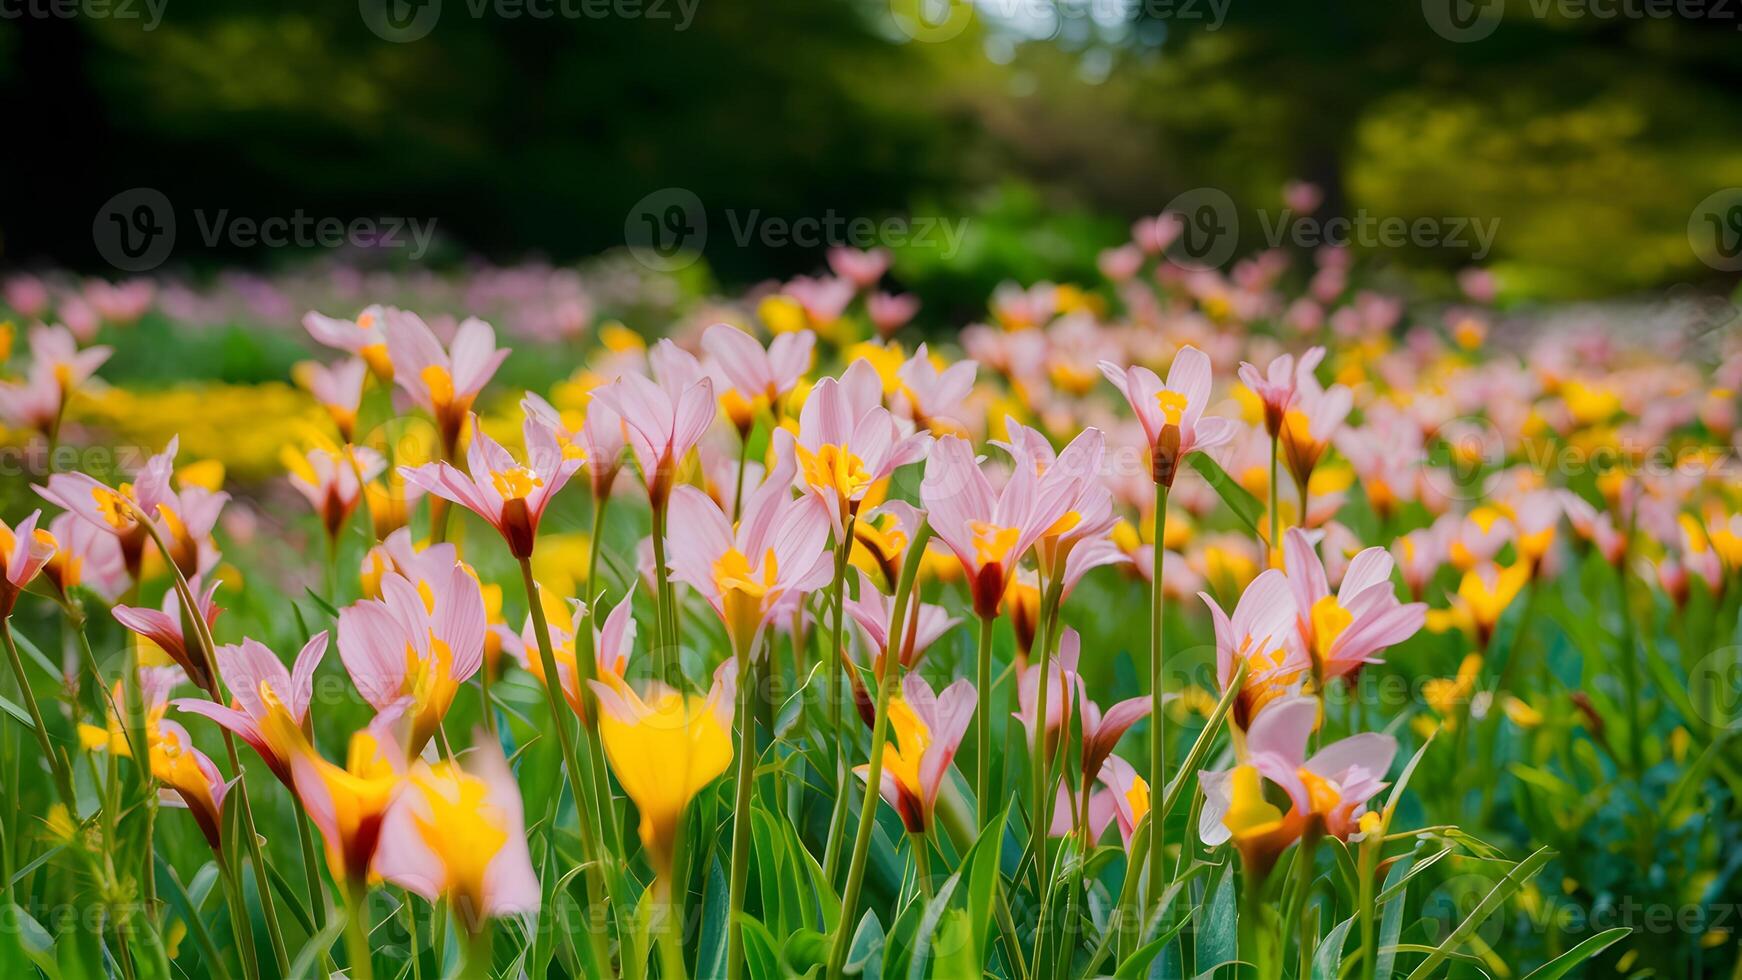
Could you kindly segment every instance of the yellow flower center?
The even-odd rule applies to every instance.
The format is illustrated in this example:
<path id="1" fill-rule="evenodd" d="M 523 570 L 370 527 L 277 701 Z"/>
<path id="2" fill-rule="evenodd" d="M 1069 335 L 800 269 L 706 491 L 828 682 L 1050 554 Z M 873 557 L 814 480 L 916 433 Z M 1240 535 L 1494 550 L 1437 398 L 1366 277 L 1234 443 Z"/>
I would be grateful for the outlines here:
<path id="1" fill-rule="evenodd" d="M 1184 411 L 1189 403 L 1184 394 L 1174 391 L 1165 389 L 1157 392 L 1156 397 L 1161 411 L 1167 423 L 1173 425 L 1179 425 Z"/>
<path id="2" fill-rule="evenodd" d="M 1310 611 L 1315 656 L 1322 663 L 1328 660 L 1338 638 L 1352 624 L 1352 614 L 1340 604 L 1334 595 L 1326 595 L 1315 602 Z"/>
<path id="3" fill-rule="evenodd" d="M 1262 779 L 1257 769 L 1249 765 L 1241 765 L 1232 772 L 1231 803 L 1221 819 L 1224 825 L 1238 840 L 1259 836 L 1278 828 L 1283 820 L 1282 811 L 1264 797 Z"/>
<path id="4" fill-rule="evenodd" d="M 432 404 L 439 408 L 449 405 L 454 401 L 455 390 L 451 373 L 444 366 L 432 364 L 422 369 L 421 376 L 428 390 Z"/>
<path id="5" fill-rule="evenodd" d="M 492 472 L 491 477 L 494 488 L 505 500 L 524 499 L 530 496 L 534 489 L 543 486 L 543 480 L 535 471 L 528 467 L 520 466 L 508 470 Z"/>
<path id="6" fill-rule="evenodd" d="M 981 521 L 974 521 L 969 525 L 972 531 L 977 561 L 982 565 L 1000 563 L 1008 559 L 1020 536 L 1019 529 L 1012 527 L 1004 527 Z"/>
<path id="7" fill-rule="evenodd" d="M 884 769 L 903 787 L 916 798 L 921 796 L 919 770 L 924 753 L 930 743 L 931 733 L 924 723 L 904 700 L 897 698 L 889 702 L 888 718 L 895 736 L 895 744 L 886 744 L 884 752 Z"/>
<path id="8" fill-rule="evenodd" d="M 796 446 L 801 472 L 806 482 L 819 491 L 833 490 L 842 499 L 852 499 L 860 495 L 870 486 L 872 479 L 862 460 L 842 445 L 828 444 L 813 452 L 800 445 Z"/>

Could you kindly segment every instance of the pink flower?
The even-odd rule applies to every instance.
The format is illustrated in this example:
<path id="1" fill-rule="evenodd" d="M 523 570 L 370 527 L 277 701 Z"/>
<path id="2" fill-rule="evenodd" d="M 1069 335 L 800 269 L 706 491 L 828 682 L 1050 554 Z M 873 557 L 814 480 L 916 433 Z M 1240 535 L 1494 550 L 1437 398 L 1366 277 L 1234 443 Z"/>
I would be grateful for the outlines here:
<path id="1" fill-rule="evenodd" d="M 414 468 L 402 466 L 399 471 L 407 480 L 430 493 L 463 506 L 485 519 L 502 535 L 514 557 L 524 559 L 532 554 L 539 523 L 548 503 L 584 462 L 577 447 L 563 446 L 545 420 L 536 414 L 528 414 L 522 423 L 528 463 L 522 465 L 503 447 L 485 434 L 473 416 L 474 431 L 467 450 L 467 472 L 463 473 L 444 460 Z"/>
<path id="2" fill-rule="evenodd" d="M 355 440 L 356 423 L 368 370 L 366 362 L 359 358 L 349 358 L 330 366 L 308 361 L 301 377 L 312 395 L 327 411 L 333 420 L 343 442 L 351 442 Z"/>
<path id="3" fill-rule="evenodd" d="M 842 246 L 829 249 L 826 260 L 836 275 L 851 282 L 861 290 L 875 286 L 889 268 L 892 258 L 888 249 L 878 248 L 866 250 Z"/>
<path id="4" fill-rule="evenodd" d="M 1076 481 L 1039 483 L 1031 467 L 1017 466 L 1001 492 L 996 492 L 977 464 L 967 443 L 953 435 L 939 438 L 927 462 L 920 493 L 937 536 L 955 555 L 966 573 L 976 614 L 985 620 L 996 617 L 1002 596 L 1022 556 L 1050 529 L 1065 517 L 1080 492 Z"/>
<path id="5" fill-rule="evenodd" d="M 964 403 L 973 391 L 978 365 L 974 360 L 959 360 L 940 370 L 929 353 L 925 344 L 921 344 L 897 372 L 901 385 L 898 405 L 917 428 L 929 430 L 935 434 L 968 434 L 961 421 Z"/>
<path id="6" fill-rule="evenodd" d="M 675 347 L 669 340 L 661 340 L 652 354 L 659 383 L 635 373 L 625 373 L 614 382 L 595 391 L 589 414 L 602 404 L 620 416 L 624 432 L 636 458 L 652 504 L 657 509 L 665 508 L 678 468 L 706 432 L 716 414 L 712 381 L 703 375 L 694 358 Z"/>
<path id="7" fill-rule="evenodd" d="M 1293 405 L 1304 378 L 1310 377 L 1325 355 L 1325 348 L 1316 345 L 1302 355 L 1297 364 L 1292 354 L 1282 354 L 1271 361 L 1265 374 L 1261 375 L 1253 364 L 1242 361 L 1238 373 L 1240 380 L 1260 398 L 1264 406 L 1266 431 L 1273 437 L 1279 435 L 1285 415 Z"/>
<path id="8" fill-rule="evenodd" d="M 622 420 L 612 408 L 599 399 L 590 399 L 584 418 L 577 430 L 569 428 L 562 413 L 539 395 L 527 391 L 520 404 L 528 418 L 538 418 L 552 433 L 563 452 L 570 455 L 578 448 L 590 477 L 591 490 L 594 502 L 602 502 L 609 497 L 616 478 L 624 462 L 626 445 Z"/>
<path id="9" fill-rule="evenodd" d="M 893 598 L 878 590 L 864 571 L 859 570 L 859 597 L 845 600 L 845 609 L 859 629 L 867 647 L 873 653 L 874 672 L 881 679 L 890 647 L 888 633 L 893 613 Z M 903 668 L 911 669 L 929 646 L 961 621 L 941 606 L 920 602 L 910 604 L 898 646 L 898 661 Z"/>
<path id="10" fill-rule="evenodd" d="M 1155 482 L 1171 488 L 1181 462 L 1191 453 L 1212 448 L 1231 440 L 1237 428 L 1233 422 L 1220 418 L 1202 418 L 1211 393 L 1211 367 L 1208 357 L 1194 347 L 1185 346 L 1175 356 L 1165 385 L 1149 368 L 1134 366 L 1122 369 L 1108 361 L 1099 362 L 1102 372 L 1126 399 L 1143 428 L 1152 456 L 1152 476 Z"/>
<path id="11" fill-rule="evenodd" d="M 1283 187 L 1283 197 L 1285 205 L 1290 209 L 1304 215 L 1310 215 L 1319 207 L 1323 200 L 1323 192 L 1319 186 L 1310 182 L 1290 179 Z"/>
<path id="12" fill-rule="evenodd" d="M 190 680 L 206 691 L 212 690 L 213 682 L 199 647 L 189 643 L 183 631 L 183 613 L 176 591 L 171 590 L 165 593 L 161 609 L 116 605 L 112 610 L 114 617 L 126 628 L 154 644 L 180 666 Z M 215 623 L 221 611 L 213 599 L 220 583 L 214 582 L 202 592 L 200 579 L 196 576 L 187 583 L 208 629 Z"/>
<path id="13" fill-rule="evenodd" d="M 380 454 L 366 447 L 347 445 L 340 449 L 320 447 L 312 449 L 304 456 L 285 446 L 283 453 L 292 486 L 309 502 L 319 516 L 330 541 L 336 542 L 343 527 L 361 501 L 364 484 L 378 476 L 387 465 Z"/>
<path id="14" fill-rule="evenodd" d="M 1352 407 L 1352 392 L 1346 386 L 1338 384 L 1324 389 L 1310 372 L 1297 374 L 1297 384 L 1291 403 L 1283 415 L 1280 431 L 1283 460 L 1299 486 L 1305 486 L 1320 459 Z"/>
<path id="15" fill-rule="evenodd" d="M 895 294 L 875 291 L 868 294 L 866 298 L 867 313 L 879 335 L 886 338 L 892 336 L 916 316 L 920 308 L 920 300 L 912 294 Z"/>
<path id="16" fill-rule="evenodd" d="M 407 775 L 405 785 L 385 810 L 373 868 L 383 879 L 433 901 L 446 896 L 460 924 L 470 933 L 479 933 L 488 919 L 538 913 L 542 889 L 530 861 L 520 791 L 500 747 L 492 737 L 474 739 L 479 746 L 464 755 L 466 768 L 451 760 L 430 764 L 418 761 Z"/>
<path id="17" fill-rule="evenodd" d="M 445 458 L 454 458 L 459 436 L 476 396 L 495 373 L 510 350 L 496 347 L 493 327 L 481 320 L 471 317 L 461 323 L 449 347 L 444 346 L 422 319 L 411 313 L 397 313 L 386 318 L 386 334 L 396 384 L 414 404 L 434 417 L 441 435 Z"/>
<path id="18" fill-rule="evenodd" d="M 1132 225 L 1132 241 L 1146 253 L 1152 256 L 1163 253 L 1184 230 L 1184 218 L 1175 212 L 1167 212 L 1156 216 L 1141 218 Z"/>
<path id="19" fill-rule="evenodd" d="M 718 365 L 731 387 L 719 396 L 729 415 L 742 433 L 747 433 L 759 405 L 780 417 L 783 398 L 791 392 L 811 366 L 816 335 L 806 329 L 775 336 L 765 350 L 757 340 L 738 328 L 722 322 L 709 327 L 703 335 L 702 344 Z"/>
<path id="20" fill-rule="evenodd" d="M 55 432 L 65 407 L 74 393 L 112 355 L 112 349 L 105 346 L 92 347 L 81 351 L 72 333 L 62 326 L 35 326 L 29 332 L 31 364 L 25 384 L 0 383 L 0 414 L 13 424 L 47 433 Z"/>
<path id="21" fill-rule="evenodd" d="M 1391 577 L 1394 562 L 1384 548 L 1372 547 L 1359 552 L 1349 564 L 1337 593 L 1332 594 L 1326 580 L 1325 569 L 1308 538 L 1297 527 L 1286 533 L 1284 551 L 1288 580 L 1295 597 L 1301 640 L 1312 656 L 1320 680 L 1349 676 L 1364 664 L 1380 662 L 1377 653 L 1418 633 L 1425 621 L 1426 605 L 1421 603 L 1399 603 Z"/>
<path id="22" fill-rule="evenodd" d="M 746 500 L 741 519 L 735 528 L 719 506 L 703 492 L 687 485 L 678 487 L 671 499 L 673 527 L 683 529 L 670 540 L 672 577 L 696 589 L 723 619 L 737 655 L 749 656 L 761 631 L 779 611 L 781 599 L 824 587 L 833 574 L 827 547 L 829 531 L 827 513 L 814 497 L 791 497 L 791 462 L 785 459 Z"/>
<path id="23" fill-rule="evenodd" d="M 1113 283 L 1125 283 L 1134 278 L 1141 269 L 1145 258 L 1143 249 L 1135 244 L 1129 243 L 1119 247 L 1102 250 L 1097 257 L 1097 266 L 1101 274 Z"/>
<path id="24" fill-rule="evenodd" d="M 116 538 L 71 513 L 61 513 L 50 523 L 48 531 L 59 547 L 42 568 L 42 575 L 52 583 L 57 593 L 64 601 L 75 588 L 84 587 L 111 605 L 127 587 L 128 577 Z"/>
<path id="25" fill-rule="evenodd" d="M 398 528 L 380 544 L 370 549 L 362 562 L 359 576 L 365 598 L 379 598 L 381 594 L 381 583 L 386 574 L 396 574 L 414 583 L 433 580 L 453 567 L 458 559 L 456 547 L 450 543 L 431 544 L 419 551 L 412 543 L 410 528 Z"/>
<path id="26" fill-rule="evenodd" d="M 403 698 L 412 729 L 405 749 L 416 754 L 433 734 L 460 688 L 481 666 L 486 628 L 486 616 L 479 583 L 468 567 L 457 563 L 445 575 L 416 584 L 396 574 L 383 578 L 381 600 L 363 600 L 339 612 L 338 639 L 340 658 L 362 698 L 382 712 Z"/>
<path id="27" fill-rule="evenodd" d="M 193 485 L 176 490 L 172 485 L 179 438 L 172 438 L 164 452 L 150 458 L 133 481 L 112 489 L 83 473 L 51 474 L 46 486 L 35 486 L 36 493 L 118 538 L 129 575 L 137 581 L 148 535 L 136 515 L 149 515 L 171 549 L 171 556 L 185 575 L 192 577 L 215 566 L 218 556 L 209 539 L 229 494 Z"/>
<path id="28" fill-rule="evenodd" d="M 865 360 L 854 361 L 840 380 L 823 377 L 810 392 L 800 413 L 797 437 L 779 436 L 783 442 L 790 442 L 802 485 L 823 505 L 838 535 L 843 533 L 847 520 L 855 515 L 872 486 L 903 466 L 920 459 L 931 439 L 923 433 L 906 434 L 881 402 L 882 384 L 874 367 Z"/>
<path id="29" fill-rule="evenodd" d="M 56 552 L 58 545 L 51 533 L 36 528 L 41 513 L 35 510 L 13 529 L 0 520 L 0 566 L 4 567 L 5 581 L 0 587 L 0 618 L 10 617 L 19 594 L 34 578 Z"/>
<path id="30" fill-rule="evenodd" d="M 1318 704 L 1313 698 L 1297 697 L 1275 703 L 1249 730 L 1240 764 L 1234 770 L 1199 773 L 1206 799 L 1199 823 L 1200 838 L 1211 847 L 1233 839 L 1260 864 L 1270 861 L 1298 835 L 1308 819 L 1320 819 L 1327 834 L 1344 839 L 1355 830 L 1368 801 L 1387 785 L 1384 779 L 1396 753 L 1396 740 L 1381 733 L 1361 733 L 1330 744 L 1307 758 L 1307 742 L 1318 721 Z M 1286 814 L 1262 797 L 1259 777 L 1282 789 L 1292 807 Z"/>
<path id="31" fill-rule="evenodd" d="M 816 328 L 825 328 L 839 321 L 856 294 L 857 286 L 849 279 L 828 277 L 818 278 L 799 276 L 791 280 L 781 291 L 801 306 L 809 323 Z"/>
<path id="32" fill-rule="evenodd" d="M 281 781 L 294 792 L 295 785 L 289 762 L 297 746 L 282 744 L 282 727 L 272 724 L 272 715 L 282 713 L 293 728 L 303 727 L 312 697 L 315 673 L 328 648 L 328 633 L 324 630 L 312 637 L 297 655 L 293 669 L 288 671 L 275 653 L 260 642 L 245 638 L 241 644 L 219 646 L 216 651 L 218 670 L 233 700 L 229 707 L 204 698 L 178 699 L 172 705 L 181 711 L 206 717 L 246 741 Z"/>
<path id="33" fill-rule="evenodd" d="M 363 310 L 352 320 L 329 317 L 312 311 L 304 315 L 303 324 L 313 338 L 326 346 L 357 355 L 384 385 L 394 380 L 394 363 L 389 354 L 386 323 L 389 318 L 402 315 L 401 311 L 372 304 Z"/>
<path id="34" fill-rule="evenodd" d="M 1091 426 L 1080 432 L 1062 452 L 1055 453 L 1044 435 L 1007 417 L 1005 426 L 1010 439 L 993 443 L 1009 453 L 1018 467 L 1032 470 L 1040 498 L 1050 498 L 1058 492 L 1071 497 L 1066 511 L 1039 539 L 1036 550 L 1042 572 L 1050 579 L 1064 575 L 1070 589 L 1090 568 L 1123 560 L 1108 538 L 1117 521 L 1111 492 L 1099 479 L 1104 451 L 1104 436 L 1100 429 Z M 1092 547 L 1073 565 L 1079 545 L 1089 546 L 1104 543 L 1106 547 Z"/>
<path id="35" fill-rule="evenodd" d="M 1312 661 L 1301 640 L 1297 622 L 1297 605 L 1287 577 L 1280 570 L 1270 569 L 1258 575 L 1243 592 L 1230 618 L 1207 593 L 1198 594 L 1211 610 L 1216 638 L 1218 685 L 1225 691 L 1233 681 L 1237 664 L 1244 661 L 1247 671 L 1230 718 L 1237 731 L 1247 730 L 1264 707 L 1279 697 L 1296 693 Z"/>
<path id="36" fill-rule="evenodd" d="M 930 825 L 936 798 L 976 708 L 977 695 L 971 682 L 960 678 L 938 695 L 918 674 L 909 674 L 903 679 L 902 696 L 889 701 L 888 720 L 894 737 L 885 746 L 878 793 L 900 816 L 909 833 L 924 833 Z M 861 765 L 853 771 L 862 779 L 869 779 L 869 765 Z"/>
<path id="37" fill-rule="evenodd" d="M 580 685 L 577 637 L 587 617 L 587 605 L 577 601 L 566 606 L 555 594 L 541 587 L 539 595 L 545 609 L 561 692 L 577 715 L 586 720 Z M 602 626 L 592 625 L 595 665 L 591 675 L 615 686 L 625 675 L 636 632 L 631 595 L 627 594 L 605 617 Z M 548 683 L 538 647 L 533 620 L 529 614 L 521 631 L 517 634 L 502 624 L 492 627 L 503 643 L 503 647 L 515 657 L 522 667 L 542 683 Z"/>

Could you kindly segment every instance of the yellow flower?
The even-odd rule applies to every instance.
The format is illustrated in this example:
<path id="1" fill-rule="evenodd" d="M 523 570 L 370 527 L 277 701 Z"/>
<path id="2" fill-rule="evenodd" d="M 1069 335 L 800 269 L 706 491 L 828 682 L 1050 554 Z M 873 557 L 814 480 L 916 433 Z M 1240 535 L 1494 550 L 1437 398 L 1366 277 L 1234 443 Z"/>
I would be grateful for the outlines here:
<path id="1" fill-rule="evenodd" d="M 731 685 L 728 679 L 731 661 L 716 674 L 715 685 L 707 698 L 688 696 L 657 684 L 644 700 L 625 687 L 616 690 L 594 683 L 601 707 L 600 732 L 612 770 L 640 813 L 639 833 L 655 871 L 661 878 L 669 878 L 682 815 L 689 802 L 730 765 L 734 754 L 731 733 Z"/>

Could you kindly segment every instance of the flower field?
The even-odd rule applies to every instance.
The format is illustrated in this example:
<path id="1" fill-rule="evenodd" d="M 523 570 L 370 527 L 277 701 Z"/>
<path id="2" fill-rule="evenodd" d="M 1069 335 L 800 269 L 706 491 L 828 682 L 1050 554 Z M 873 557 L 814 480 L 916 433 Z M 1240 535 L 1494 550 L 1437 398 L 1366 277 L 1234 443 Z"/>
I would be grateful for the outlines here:
<path id="1" fill-rule="evenodd" d="M 1005 284 L 971 312 L 929 310 L 900 289 L 888 252 L 835 248 L 825 269 L 735 295 L 700 295 L 628 261 L 412 275 L 333 268 L 202 283 L 18 275 L 6 280 L 0 610 L 9 669 L 0 673 L 0 960 L 8 977 L 897 977 L 1742 978 L 1742 646 L 1742 488 L 1735 462 L 1742 347 L 1734 333 L 1655 333 L 1597 316 L 1525 323 L 1502 304 L 1494 275 L 1468 269 L 1451 297 L 1397 284 L 1335 249 L 1263 252 L 1216 270 L 1169 259 L 1183 219 L 1163 213 L 1101 256 L 1097 281 Z"/>

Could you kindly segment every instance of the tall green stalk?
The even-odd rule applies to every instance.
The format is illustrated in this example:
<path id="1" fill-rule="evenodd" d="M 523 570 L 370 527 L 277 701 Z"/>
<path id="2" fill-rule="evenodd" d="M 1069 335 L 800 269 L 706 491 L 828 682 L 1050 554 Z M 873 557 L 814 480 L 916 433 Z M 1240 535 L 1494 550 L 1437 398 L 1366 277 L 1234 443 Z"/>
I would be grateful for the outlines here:
<path id="1" fill-rule="evenodd" d="M 830 737 L 835 746 L 835 792 L 824 855 L 823 869 L 825 879 L 832 883 L 838 868 L 848 808 L 848 747 L 853 743 L 844 725 L 845 676 L 846 666 L 840 658 L 844 637 L 844 600 L 846 576 L 854 540 L 856 517 L 849 516 L 844 525 L 842 540 L 837 543 L 836 561 L 830 596 L 832 607 L 831 646 L 825 655 L 829 662 L 824 665 L 829 681 L 828 685 Z M 887 645 L 899 650 L 898 634 L 892 630 Z"/>
<path id="2" fill-rule="evenodd" d="M 132 507 L 133 516 L 148 532 L 171 574 L 171 579 L 184 613 L 184 622 L 191 626 L 200 650 L 209 686 L 206 693 L 217 704 L 225 703 L 220 693 L 215 655 L 215 642 L 188 582 L 154 523 L 136 507 Z M 235 781 L 242 832 L 256 879 L 256 889 L 276 962 L 282 975 L 289 972 L 289 957 L 276 911 L 263 851 L 255 825 L 246 780 L 240 778 Z M 231 772 L 240 775 L 242 771 L 233 736 L 228 729 L 221 729 Z"/>
<path id="3" fill-rule="evenodd" d="M 585 864 L 584 876 L 589 906 L 588 924 L 585 930 L 593 961 L 601 971 L 609 971 L 611 962 L 605 938 L 599 929 L 592 927 L 592 911 L 607 895 L 597 854 L 590 814 L 591 807 L 584 797 L 580 773 L 566 719 L 567 708 L 559 691 L 560 683 L 547 620 L 538 595 L 529 558 L 522 557 L 520 563 L 524 587 L 530 609 L 542 664 L 547 682 L 543 686 L 562 757 L 566 779 L 575 801 L 579 835 Z"/>
<path id="4" fill-rule="evenodd" d="M 726 955 L 729 980 L 739 980 L 743 975 L 745 960 L 742 933 L 742 913 L 748 883 L 752 797 L 756 765 L 754 699 L 758 680 L 752 641 L 743 641 L 735 653 L 737 658 L 737 700 L 738 742 L 728 907 L 728 938 Z"/>
<path id="5" fill-rule="evenodd" d="M 1155 507 L 1152 517 L 1152 568 L 1150 623 L 1150 680 L 1151 696 L 1150 741 L 1151 760 L 1150 787 L 1166 788 L 1166 754 L 1164 736 L 1163 591 L 1165 551 L 1164 543 L 1170 487 L 1159 481 L 1156 486 Z M 1156 905 L 1162 897 L 1165 859 L 1164 833 L 1165 819 L 1152 819 L 1149 829 L 1148 881 L 1148 902 Z"/>
<path id="6" fill-rule="evenodd" d="M 991 657 L 995 619 L 990 616 L 981 617 L 977 656 L 977 689 L 980 701 L 975 713 L 977 770 L 976 781 L 976 805 L 978 826 L 983 830 L 989 825 L 994 808 L 992 804 L 991 757 L 991 696 L 992 686 Z"/>
<path id="7" fill-rule="evenodd" d="M 827 977 L 840 978 L 857 920 L 860 895 L 878 803 L 884 752 L 888 734 L 888 708 L 901 667 L 898 658 L 886 658 L 883 675 L 879 679 L 868 768 L 859 822 L 841 906 L 841 912 L 831 947 Z M 929 524 L 922 522 L 910 542 L 896 591 L 889 635 L 898 635 L 914 592 L 917 575 L 932 531 Z"/>
<path id="8" fill-rule="evenodd" d="M 582 733 L 586 743 L 600 836 L 606 853 L 615 855 L 620 847 L 605 757 L 597 728 L 598 710 L 596 698 L 588 682 L 596 676 L 596 654 L 594 628 L 598 615 L 596 607 L 600 592 L 597 585 L 597 566 L 608 496 L 595 499 L 588 559 L 585 602 L 586 610 L 580 634 L 576 639 L 580 653 L 577 657 L 577 671 L 580 681 L 583 712 Z"/>

